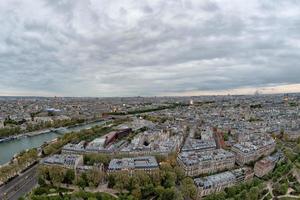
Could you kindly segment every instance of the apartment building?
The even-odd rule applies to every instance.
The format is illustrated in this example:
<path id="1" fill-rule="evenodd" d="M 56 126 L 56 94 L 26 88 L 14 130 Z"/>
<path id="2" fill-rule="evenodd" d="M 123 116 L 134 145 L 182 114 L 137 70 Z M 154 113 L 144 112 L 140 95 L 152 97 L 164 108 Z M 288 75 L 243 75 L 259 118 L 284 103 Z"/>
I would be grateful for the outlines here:
<path id="1" fill-rule="evenodd" d="M 232 153 L 223 149 L 216 149 L 214 150 L 201 152 L 195 151 L 182 152 L 178 155 L 177 160 L 179 164 L 183 169 L 184 170 L 186 175 L 189 176 L 197 176 L 203 174 L 213 173 L 224 170 L 233 168 L 235 163 L 235 155 Z"/>
<path id="2" fill-rule="evenodd" d="M 213 175 L 204 177 L 202 178 L 198 178 L 194 179 L 195 184 L 197 188 L 197 192 L 198 198 L 200 198 L 216 192 L 219 192 L 223 190 L 228 187 L 230 187 L 242 182 L 249 180 L 253 178 L 253 170 L 250 168 L 241 168 L 230 171 L 228 171 Z"/>
<path id="3" fill-rule="evenodd" d="M 81 165 L 83 165 L 83 156 L 81 155 L 71 155 L 61 154 L 57 154 L 46 158 L 42 161 L 42 164 L 52 166 L 58 166 L 70 169 L 72 169 L 76 170 L 77 167 Z"/>
<path id="4" fill-rule="evenodd" d="M 146 156 L 142 157 L 126 158 L 118 159 L 114 159 L 110 161 L 107 172 L 108 174 L 119 173 L 125 173 L 130 175 L 131 176 L 136 172 L 140 171 L 151 174 L 156 172 L 159 170 L 159 166 L 157 162 L 155 157 L 151 156 Z"/>
<path id="5" fill-rule="evenodd" d="M 239 143 L 234 145 L 233 146 L 231 150 L 235 153 L 236 157 L 236 160 L 237 164 L 242 165 L 255 161 L 262 156 L 266 156 L 271 154 L 275 149 L 275 142 L 273 139 L 269 138 L 268 140 L 263 140 L 265 139 L 259 140 L 251 141 Z"/>

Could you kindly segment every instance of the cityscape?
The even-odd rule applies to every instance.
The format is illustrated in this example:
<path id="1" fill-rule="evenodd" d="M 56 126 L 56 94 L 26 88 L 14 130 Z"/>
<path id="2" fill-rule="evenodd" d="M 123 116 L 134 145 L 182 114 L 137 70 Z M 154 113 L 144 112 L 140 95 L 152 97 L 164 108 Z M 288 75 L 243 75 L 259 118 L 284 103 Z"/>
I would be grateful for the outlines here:
<path id="1" fill-rule="evenodd" d="M 262 95 L 170 97 L 86 98 L 1 97 L 1 139 L 0 147 L 9 143 L 9 149 L 1 149 L 1 153 L 15 150 L 15 142 L 31 138 L 32 141 L 39 140 L 38 146 L 32 146 L 17 152 L 7 160 L 0 162 L 1 199 L 18 199 L 24 195 L 24 199 L 48 199 L 56 194 L 58 199 L 69 199 L 78 192 L 95 198 L 114 199 L 237 199 L 247 198 L 252 199 L 297 198 L 300 193 L 300 122 L 299 113 L 300 93 L 292 94 Z M 55 133 L 54 139 L 39 137 Z"/>
<path id="2" fill-rule="evenodd" d="M 294 0 L 45 0 L 0 0 L 0 200 L 300 200 L 300 1 Z"/>

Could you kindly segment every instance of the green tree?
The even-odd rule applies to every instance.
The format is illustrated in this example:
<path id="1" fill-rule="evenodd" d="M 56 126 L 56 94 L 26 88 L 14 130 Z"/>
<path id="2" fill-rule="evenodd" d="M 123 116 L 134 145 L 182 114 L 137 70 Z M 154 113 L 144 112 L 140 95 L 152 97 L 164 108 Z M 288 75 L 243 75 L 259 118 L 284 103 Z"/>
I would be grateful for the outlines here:
<path id="1" fill-rule="evenodd" d="M 106 176 L 105 173 L 96 168 L 92 169 L 87 172 L 87 176 L 88 182 L 90 183 L 90 187 L 91 186 L 97 187 L 98 186 L 100 182 L 104 180 Z"/>
<path id="2" fill-rule="evenodd" d="M 38 184 L 43 187 L 44 186 L 46 185 L 45 181 L 40 175 L 38 179 Z"/>
<path id="3" fill-rule="evenodd" d="M 283 195 L 287 193 L 288 189 L 288 184 L 286 183 L 281 184 L 279 183 L 275 183 L 273 186 L 273 194 L 276 196 Z"/>
<path id="4" fill-rule="evenodd" d="M 129 176 L 127 174 L 123 174 L 120 173 L 116 174 L 115 179 L 115 183 L 116 183 L 114 187 L 116 189 L 121 192 L 126 189 L 129 188 L 130 180 Z"/>
<path id="5" fill-rule="evenodd" d="M 51 167 L 51 170 L 49 170 L 49 173 L 51 181 L 54 185 L 60 185 L 64 179 L 65 175 L 63 174 L 65 174 L 65 170 L 60 167 Z"/>
<path id="6" fill-rule="evenodd" d="M 141 199 L 142 196 L 141 189 L 138 185 L 137 187 L 133 189 L 131 193 L 134 198 L 137 199 Z"/>
<path id="7" fill-rule="evenodd" d="M 197 197 L 197 189 L 192 179 L 188 177 L 188 178 L 183 179 L 181 183 L 180 184 L 180 190 L 183 195 L 185 199 L 196 199 Z"/>
<path id="8" fill-rule="evenodd" d="M 75 175 L 74 170 L 68 169 L 65 174 L 64 181 L 64 183 L 71 184 L 72 184 L 75 178 Z"/>
<path id="9" fill-rule="evenodd" d="M 257 187 L 252 187 L 250 190 L 249 195 L 248 193 L 249 199 L 254 200 L 258 199 L 259 193 L 259 188 Z"/>
<path id="10" fill-rule="evenodd" d="M 176 174 L 173 172 L 169 172 L 169 171 L 165 173 L 163 181 L 163 186 L 167 188 L 168 188 L 172 187 L 176 185 Z"/>
<path id="11" fill-rule="evenodd" d="M 177 177 L 177 181 L 178 183 L 184 179 L 185 175 L 184 171 L 181 167 L 177 166 L 175 167 L 174 168 L 174 172 L 175 172 Z"/>

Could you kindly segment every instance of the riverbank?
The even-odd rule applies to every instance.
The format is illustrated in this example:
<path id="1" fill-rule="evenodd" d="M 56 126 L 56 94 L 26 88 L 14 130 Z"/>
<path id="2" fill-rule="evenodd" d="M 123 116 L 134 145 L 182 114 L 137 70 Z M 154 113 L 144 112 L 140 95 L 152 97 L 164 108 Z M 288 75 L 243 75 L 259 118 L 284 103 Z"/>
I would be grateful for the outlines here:
<path id="1" fill-rule="evenodd" d="M 77 126 L 58 128 L 54 129 L 50 129 L 32 132 L 25 134 L 19 136 L 14 138 L 10 138 L 9 140 L 3 141 L 0 145 L 0 165 L 4 165 L 7 163 L 9 163 L 12 158 L 19 153 L 28 149 L 34 148 L 38 148 L 45 144 L 46 143 L 55 139 L 64 134 L 72 132 L 77 132 L 84 129 L 89 129 L 94 126 L 101 125 L 106 122 L 103 120 L 95 120 L 95 121 L 79 124 Z"/>
<path id="2" fill-rule="evenodd" d="M 101 119 L 100 120 L 96 120 L 80 123 L 74 125 L 66 126 L 55 128 L 50 128 L 38 130 L 37 131 L 27 132 L 20 134 L 3 138 L 0 139 L 0 144 L 6 142 L 8 142 L 14 140 L 19 139 L 23 137 L 30 137 L 39 135 L 47 133 L 50 133 L 51 131 L 59 133 L 62 133 L 66 131 L 70 128 L 75 128 L 80 126 L 84 126 L 90 124 L 105 121 Z"/>

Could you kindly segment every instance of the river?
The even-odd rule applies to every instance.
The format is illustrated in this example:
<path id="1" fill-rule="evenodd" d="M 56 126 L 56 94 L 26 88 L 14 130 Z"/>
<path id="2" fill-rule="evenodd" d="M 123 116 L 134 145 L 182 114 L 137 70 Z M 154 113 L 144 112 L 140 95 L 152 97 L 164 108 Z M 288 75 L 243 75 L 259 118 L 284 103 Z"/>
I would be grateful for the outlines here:
<path id="1" fill-rule="evenodd" d="M 94 122 L 87 124 L 83 125 L 79 125 L 75 127 L 69 128 L 63 133 L 59 134 L 53 131 L 51 131 L 42 134 L 29 137 L 22 137 L 18 139 L 13 140 L 0 143 L 0 165 L 2 165 L 10 161 L 11 159 L 14 155 L 19 153 L 24 150 L 39 147 L 46 142 L 50 141 L 54 139 L 63 134 L 74 131 L 79 131 L 84 129 L 88 129 L 92 127 L 97 125 L 101 125 L 105 123 L 105 121 L 102 121 L 98 122 Z"/>

